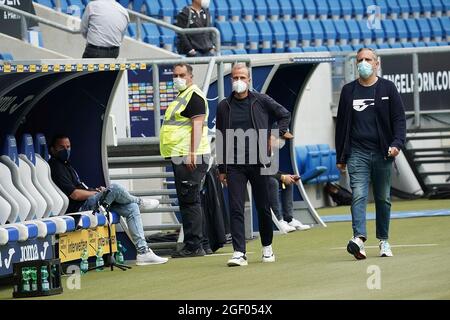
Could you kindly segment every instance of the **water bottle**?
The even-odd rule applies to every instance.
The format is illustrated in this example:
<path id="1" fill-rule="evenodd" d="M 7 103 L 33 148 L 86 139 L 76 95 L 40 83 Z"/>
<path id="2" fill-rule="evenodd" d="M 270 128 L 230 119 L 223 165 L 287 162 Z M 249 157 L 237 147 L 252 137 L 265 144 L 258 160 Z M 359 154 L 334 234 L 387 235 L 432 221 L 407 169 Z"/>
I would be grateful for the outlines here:
<path id="1" fill-rule="evenodd" d="M 37 271 L 36 267 L 31 267 L 30 274 L 31 272 L 31 291 L 37 291 Z"/>
<path id="2" fill-rule="evenodd" d="M 23 267 L 21 271 L 22 271 L 22 282 L 21 286 L 22 288 L 22 292 L 29 292 L 30 290 L 30 285 L 29 281 L 30 279 L 30 275 L 29 268 L 27 267 Z"/>
<path id="3" fill-rule="evenodd" d="M 117 244 L 117 251 L 115 255 L 115 259 L 118 264 L 124 264 L 124 257 L 123 252 L 125 252 L 124 247 L 122 246 L 120 241 L 118 241 Z"/>
<path id="4" fill-rule="evenodd" d="M 86 248 L 82 251 L 81 256 L 80 270 L 81 274 L 84 274 L 88 272 L 89 266 L 88 259 L 89 255 L 87 250 Z"/>
<path id="5" fill-rule="evenodd" d="M 96 267 L 100 267 L 101 266 L 103 268 L 97 268 L 96 271 L 102 271 L 103 269 L 104 263 L 103 254 L 103 250 L 101 246 L 99 244 L 99 246 L 96 253 Z"/>
<path id="6" fill-rule="evenodd" d="M 42 291 L 49 291 L 49 283 L 47 279 L 49 277 L 49 273 L 46 266 L 42 266 L 41 269 L 42 288 Z"/>

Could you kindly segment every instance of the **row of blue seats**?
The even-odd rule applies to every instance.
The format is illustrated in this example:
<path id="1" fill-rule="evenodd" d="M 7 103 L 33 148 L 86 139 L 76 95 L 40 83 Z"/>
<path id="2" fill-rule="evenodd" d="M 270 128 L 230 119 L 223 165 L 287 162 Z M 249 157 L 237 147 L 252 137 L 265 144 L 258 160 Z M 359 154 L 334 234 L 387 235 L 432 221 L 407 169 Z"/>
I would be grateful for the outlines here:
<path id="1" fill-rule="evenodd" d="M 422 41 L 428 42 L 432 40 L 436 42 L 447 41 L 450 36 L 450 20 L 446 18 L 422 18 L 420 19 L 412 19 L 382 20 L 380 29 L 369 29 L 365 21 L 347 20 L 314 20 L 310 21 L 306 20 L 248 21 L 240 22 L 217 21 L 215 25 L 221 33 L 222 39 L 222 44 L 244 47 L 250 47 L 249 53 L 257 53 L 260 42 L 265 52 L 271 52 L 272 43 L 276 43 L 277 52 L 284 52 L 287 43 L 289 47 L 296 47 L 298 41 L 315 41 L 318 46 L 320 42 L 331 41 L 350 42 L 355 40 L 359 43 L 368 39 L 382 43 L 389 41 L 393 42 Z"/>
<path id="2" fill-rule="evenodd" d="M 294 17 L 298 18 L 305 17 L 343 17 L 347 16 L 360 17 L 366 16 L 368 7 L 372 5 L 376 5 L 380 7 L 382 14 L 397 15 L 403 14 L 414 15 L 420 14 L 425 15 L 435 14 L 440 15 L 450 10 L 449 5 L 447 0 L 342 0 L 338 1 L 334 0 L 212 0 L 210 3 L 210 10 L 212 17 L 224 17 L 225 19 L 235 17 Z M 118 0 L 123 6 L 131 8 L 135 11 L 144 12 L 151 16 L 173 18 L 185 6 L 192 2 L 189 0 Z"/>
<path id="3" fill-rule="evenodd" d="M 351 52 L 355 52 L 359 49 L 364 47 L 369 48 L 376 49 L 392 49 L 403 48 L 426 47 L 446 46 L 450 45 L 450 42 L 425 42 L 424 41 L 412 43 L 411 42 L 401 43 L 387 44 L 387 43 L 376 45 L 377 44 L 363 45 L 362 44 L 356 45 L 345 45 L 323 46 L 325 45 L 317 46 L 297 47 L 287 48 L 287 52 Z M 222 51 L 222 55 L 244 54 L 253 53 L 249 51 L 251 50 L 242 49 L 226 49 Z M 273 49 L 273 53 L 276 53 L 276 49 Z M 260 50 L 263 52 L 263 49 Z"/>
<path id="4" fill-rule="evenodd" d="M 0 157 L 0 246 L 15 241 L 24 241 L 38 237 L 43 239 L 48 235 L 60 234 L 80 229 L 94 228 L 108 223 L 104 215 L 94 215 L 90 212 L 81 212 L 64 215 L 68 204 L 68 199 L 51 180 L 50 168 L 47 163 L 48 157 L 47 145 L 44 134 L 37 134 L 34 143 L 32 136 L 28 134 L 24 134 L 21 139 L 20 154 L 14 136 L 8 134 L 5 139 Z M 119 223 L 119 216 L 113 212 L 112 223 Z"/>
<path id="5" fill-rule="evenodd" d="M 315 145 L 299 145 L 295 147 L 296 157 L 296 164 L 303 183 L 308 184 L 313 184 L 329 182 L 339 181 L 340 177 L 340 173 L 336 166 L 336 150 L 330 149 L 329 144 L 319 144 Z"/>

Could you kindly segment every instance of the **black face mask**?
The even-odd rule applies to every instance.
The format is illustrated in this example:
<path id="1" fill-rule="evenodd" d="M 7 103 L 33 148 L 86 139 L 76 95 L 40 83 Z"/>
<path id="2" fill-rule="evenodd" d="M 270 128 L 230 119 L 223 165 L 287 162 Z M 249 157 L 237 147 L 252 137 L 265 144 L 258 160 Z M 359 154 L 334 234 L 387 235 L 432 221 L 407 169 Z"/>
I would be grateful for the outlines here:
<path id="1" fill-rule="evenodd" d="M 64 162 L 68 161 L 70 157 L 70 148 L 68 149 L 63 149 L 58 151 L 55 156 L 56 156 L 56 158 Z"/>

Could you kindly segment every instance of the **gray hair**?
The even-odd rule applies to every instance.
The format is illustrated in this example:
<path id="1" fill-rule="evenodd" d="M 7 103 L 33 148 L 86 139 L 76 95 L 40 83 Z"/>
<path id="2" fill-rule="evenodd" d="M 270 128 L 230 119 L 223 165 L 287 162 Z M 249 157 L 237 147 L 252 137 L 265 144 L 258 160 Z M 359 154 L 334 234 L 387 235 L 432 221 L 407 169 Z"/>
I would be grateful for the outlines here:
<path id="1" fill-rule="evenodd" d="M 357 52 L 357 56 L 361 51 L 366 50 L 371 51 L 374 56 L 376 61 L 378 61 L 378 55 L 376 51 L 374 49 L 366 47 L 364 47 L 360 48 Z"/>
<path id="2" fill-rule="evenodd" d="M 231 72 L 235 71 L 233 70 L 244 69 L 244 67 L 247 71 L 248 76 L 250 79 L 250 72 L 249 67 L 245 64 L 247 63 L 241 62 L 236 62 L 235 64 L 234 62 Z"/>

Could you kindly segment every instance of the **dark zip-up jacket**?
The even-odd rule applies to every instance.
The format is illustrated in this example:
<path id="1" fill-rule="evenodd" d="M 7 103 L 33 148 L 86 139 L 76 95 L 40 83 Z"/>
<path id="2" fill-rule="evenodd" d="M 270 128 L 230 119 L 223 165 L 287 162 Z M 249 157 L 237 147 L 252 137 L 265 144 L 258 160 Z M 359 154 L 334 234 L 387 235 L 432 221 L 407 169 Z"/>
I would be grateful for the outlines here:
<path id="1" fill-rule="evenodd" d="M 289 111 L 273 99 L 267 95 L 252 91 L 249 91 L 250 104 L 251 108 L 250 113 L 253 127 L 259 135 L 259 130 L 263 129 L 267 130 L 267 143 L 269 144 L 270 131 L 272 127 L 273 122 L 277 122 L 280 136 L 282 136 L 288 131 L 291 117 L 291 115 Z M 226 173 L 227 169 L 226 157 L 229 149 L 233 146 L 227 146 L 226 141 L 226 130 L 231 128 L 231 102 L 234 92 L 228 97 L 220 102 L 217 109 L 216 122 L 216 131 L 222 134 L 223 139 L 216 139 L 216 152 L 222 152 L 223 163 L 219 163 L 219 169 L 220 173 Z M 222 146 L 218 145 L 222 140 Z"/>
<path id="2" fill-rule="evenodd" d="M 404 106 L 399 93 L 394 83 L 386 79 L 379 77 L 375 89 L 375 107 L 377 128 L 380 144 L 380 151 L 383 155 L 387 155 L 389 147 L 395 147 L 400 150 L 404 146 L 406 135 L 406 122 Z M 335 138 L 336 154 L 336 162 L 339 164 L 345 164 L 351 151 L 351 147 L 350 134 L 352 126 L 352 113 L 354 92 L 358 79 L 345 85 L 342 89 L 338 109 Z"/>

